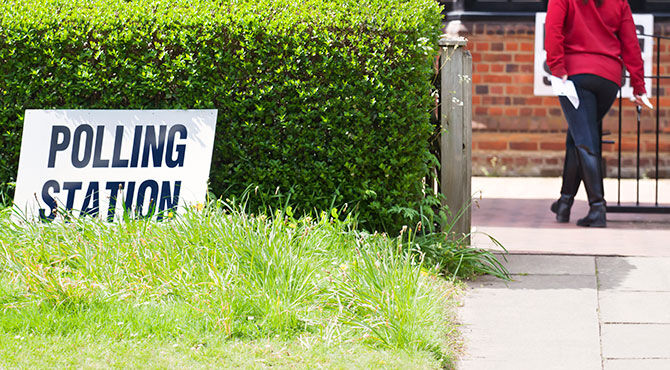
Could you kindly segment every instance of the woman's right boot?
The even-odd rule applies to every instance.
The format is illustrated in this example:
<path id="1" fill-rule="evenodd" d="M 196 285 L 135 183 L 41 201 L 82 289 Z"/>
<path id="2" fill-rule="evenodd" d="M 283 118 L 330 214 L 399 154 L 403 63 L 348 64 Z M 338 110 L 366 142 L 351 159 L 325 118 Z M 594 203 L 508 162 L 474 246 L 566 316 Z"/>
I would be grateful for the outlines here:
<path id="1" fill-rule="evenodd" d="M 556 218 L 559 223 L 565 223 L 569 222 L 571 208 L 574 202 L 574 197 L 578 190 L 581 180 L 579 162 L 574 144 L 566 143 L 566 150 L 562 180 L 561 195 L 557 201 L 553 202 L 550 208 L 552 212 L 556 213 Z M 569 137 L 567 141 L 571 140 Z"/>

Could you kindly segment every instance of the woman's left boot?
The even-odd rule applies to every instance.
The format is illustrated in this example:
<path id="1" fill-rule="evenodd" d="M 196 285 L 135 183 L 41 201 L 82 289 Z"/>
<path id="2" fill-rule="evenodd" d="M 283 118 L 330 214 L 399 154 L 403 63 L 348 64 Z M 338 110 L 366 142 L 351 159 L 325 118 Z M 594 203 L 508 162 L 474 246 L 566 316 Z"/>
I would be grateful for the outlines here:
<path id="1" fill-rule="evenodd" d="M 599 203 L 591 204 L 587 216 L 577 221 L 577 226 L 598 227 L 606 227 L 606 206 L 604 201 Z"/>

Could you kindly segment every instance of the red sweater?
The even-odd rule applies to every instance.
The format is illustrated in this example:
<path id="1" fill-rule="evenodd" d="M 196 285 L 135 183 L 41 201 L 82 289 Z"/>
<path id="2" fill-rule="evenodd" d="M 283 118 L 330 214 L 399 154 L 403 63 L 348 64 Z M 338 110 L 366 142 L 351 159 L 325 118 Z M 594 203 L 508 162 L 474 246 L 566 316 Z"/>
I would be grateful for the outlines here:
<path id="1" fill-rule="evenodd" d="M 622 61 L 630 74 L 634 94 L 639 95 L 646 93 L 643 77 L 643 63 L 630 8 L 627 0 L 604 0 L 601 6 L 597 8 L 594 0 L 589 0 L 587 4 L 580 0 L 549 0 L 545 26 L 545 48 L 547 52 L 547 62 L 551 73 L 555 76 L 571 75 L 584 73 L 595 74 L 621 85 L 622 69 Z"/>

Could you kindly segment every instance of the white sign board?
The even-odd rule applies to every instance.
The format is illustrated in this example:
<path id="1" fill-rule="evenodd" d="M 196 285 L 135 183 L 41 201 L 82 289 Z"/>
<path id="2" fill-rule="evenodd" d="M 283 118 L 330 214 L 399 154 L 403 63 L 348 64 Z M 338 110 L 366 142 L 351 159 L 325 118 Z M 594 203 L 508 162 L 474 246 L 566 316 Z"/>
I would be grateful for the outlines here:
<path id="1" fill-rule="evenodd" d="M 50 220 L 63 211 L 70 211 L 75 217 L 85 215 L 111 220 L 119 219 L 126 211 L 138 217 L 155 217 L 160 220 L 172 213 L 183 210 L 186 205 L 194 205 L 205 201 L 213 147 L 217 110 L 26 110 L 14 203 L 28 220 Z"/>
<path id="2" fill-rule="evenodd" d="M 546 13 L 536 13 L 535 26 L 535 48 L 534 71 L 534 94 L 540 96 L 553 96 L 551 84 L 549 80 L 550 73 L 549 68 L 546 62 L 546 50 L 544 49 L 545 29 L 545 23 Z M 652 71 L 653 45 L 653 37 L 638 36 L 644 65 L 644 72 L 645 76 L 651 75 Z M 633 18 L 638 34 L 653 34 L 653 15 L 647 14 L 633 14 Z M 633 91 L 630 85 L 630 79 L 626 78 L 625 84 L 622 87 L 623 97 L 629 98 L 633 96 Z M 647 95 L 651 95 L 652 88 L 651 83 L 651 79 L 645 79 L 645 87 L 647 91 Z"/>

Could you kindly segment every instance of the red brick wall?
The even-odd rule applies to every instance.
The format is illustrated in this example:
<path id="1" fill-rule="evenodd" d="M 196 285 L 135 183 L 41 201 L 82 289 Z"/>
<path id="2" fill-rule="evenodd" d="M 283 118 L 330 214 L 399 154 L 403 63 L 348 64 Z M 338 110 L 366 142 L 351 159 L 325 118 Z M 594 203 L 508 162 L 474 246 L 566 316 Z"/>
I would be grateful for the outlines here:
<path id="1" fill-rule="evenodd" d="M 501 175 L 559 175 L 562 169 L 563 144 L 566 126 L 557 97 L 533 96 L 534 66 L 534 22 L 477 21 L 464 23 L 467 30 L 468 46 L 473 58 L 473 170 L 475 174 L 485 174 L 494 172 Z M 660 126 L 662 132 L 660 145 L 661 159 L 659 175 L 670 177 L 670 80 L 661 81 Z M 635 136 L 628 135 L 637 131 L 636 114 L 632 102 L 623 101 L 622 122 L 624 162 L 629 163 L 630 156 L 636 153 Z M 655 151 L 655 141 L 649 145 L 647 136 L 656 130 L 655 111 L 643 110 L 641 129 L 646 133 L 641 148 L 645 159 Z M 611 131 L 614 135 L 604 139 L 616 140 L 618 129 L 618 100 L 602 123 L 605 131 Z M 661 43 L 661 74 L 670 75 L 670 39 Z M 655 34 L 670 36 L 670 21 L 655 21 Z M 616 145 L 605 144 L 603 148 L 609 164 L 616 164 Z M 656 106 L 656 96 L 651 99 Z M 649 175 L 650 169 L 643 169 Z M 654 61 L 656 56 L 654 44 Z M 608 172 L 612 174 L 610 165 Z"/>

